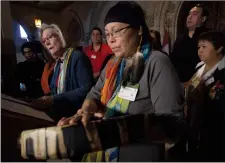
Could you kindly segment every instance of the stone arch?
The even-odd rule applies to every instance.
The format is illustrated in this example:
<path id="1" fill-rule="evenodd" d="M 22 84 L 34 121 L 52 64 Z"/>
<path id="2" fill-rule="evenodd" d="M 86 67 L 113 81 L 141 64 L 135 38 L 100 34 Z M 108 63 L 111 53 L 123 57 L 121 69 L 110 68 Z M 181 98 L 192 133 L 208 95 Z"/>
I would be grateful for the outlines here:
<path id="1" fill-rule="evenodd" d="M 184 2 L 181 2 L 178 7 L 177 10 L 178 8 L 177 16 L 176 14 L 176 18 L 175 22 L 176 20 L 176 25 L 175 38 L 176 39 L 178 35 L 178 29 L 179 17 L 181 10 L 182 12 L 182 7 Z"/>
<path id="2" fill-rule="evenodd" d="M 178 32 L 177 34 L 178 29 L 177 26 L 179 19 L 178 21 L 180 10 L 181 12 L 181 7 L 183 3 L 184 2 L 180 2 L 179 4 L 178 2 L 177 11 L 174 13 L 176 13 L 174 21 L 175 21 L 174 28 L 175 26 L 174 30 L 175 28 L 174 33 L 174 39 L 178 38 L 177 37 Z"/>
<path id="3" fill-rule="evenodd" d="M 181 6 L 183 2 L 177 1 L 172 1 L 174 2 L 168 1 L 163 1 L 165 2 L 160 2 L 162 3 L 160 12 L 159 21 L 160 19 L 159 30 L 160 31 L 162 39 L 163 39 L 164 31 L 164 29 L 165 27 L 168 31 L 170 35 L 171 41 L 171 45 L 174 42 L 177 36 L 177 28 L 178 18 Z"/>
<path id="4" fill-rule="evenodd" d="M 78 40 L 83 40 L 84 38 L 84 31 L 81 19 L 80 18 L 78 15 L 74 10 L 70 10 L 72 18 L 69 25 L 69 28 L 72 23 L 72 27 L 73 26 L 78 28 L 74 28 L 75 29 L 79 28 L 78 29 L 79 32 L 78 33 L 77 40 L 80 41 Z"/>
<path id="5" fill-rule="evenodd" d="M 84 39 L 82 40 L 83 42 L 83 46 L 87 46 L 89 43 L 90 33 L 89 35 L 92 25 L 92 20 L 93 22 L 92 18 L 93 19 L 95 4 L 96 6 L 96 2 L 93 1 L 91 6 L 93 6 L 89 9 L 89 13 L 85 22 L 84 27 L 85 27 L 84 34 Z"/>
<path id="6" fill-rule="evenodd" d="M 31 35 L 31 33 L 28 25 L 24 22 L 20 20 L 18 21 L 14 19 L 12 23 L 13 41 L 15 46 L 15 50 L 16 54 L 17 62 L 21 62 L 25 60 L 24 56 L 21 53 L 21 47 L 23 44 L 24 43 L 28 41 L 26 39 L 22 39 L 20 36 L 20 30 L 19 26 L 23 26 L 22 27 L 25 31 L 27 35 L 27 36 Z"/>
<path id="7" fill-rule="evenodd" d="M 162 4 L 161 7 L 160 11 L 159 14 L 160 12 L 159 21 L 160 19 L 159 27 L 159 31 L 161 35 L 161 41 L 163 38 L 164 32 L 164 28 L 166 16 L 167 9 L 168 5 L 168 1 L 164 1 L 160 3 Z"/>
<path id="8" fill-rule="evenodd" d="M 80 41 L 84 40 L 84 30 L 82 22 L 76 11 L 72 10 L 73 9 L 68 9 L 63 16 L 67 18 L 66 20 L 63 20 L 62 25 L 62 30 L 68 46 L 74 47 L 79 46 Z"/>
<path id="9" fill-rule="evenodd" d="M 25 17 L 22 13 L 21 15 L 16 12 L 18 10 L 11 10 L 11 16 L 13 21 L 15 21 L 22 26 L 23 26 L 24 30 L 25 28 L 25 31 L 29 33 L 29 35 L 35 35 L 36 29 L 37 29 L 34 23 L 34 18 L 37 18 L 38 17 L 37 14 L 32 13 L 28 15 L 25 15 Z"/>
<path id="10" fill-rule="evenodd" d="M 27 22 L 20 18 L 14 17 L 12 17 L 13 23 L 14 25 L 15 23 L 21 25 L 24 29 L 28 35 L 34 34 L 35 30 L 33 26 Z"/>
<path id="11" fill-rule="evenodd" d="M 88 19 L 87 18 L 88 22 L 88 24 L 87 22 L 88 27 L 85 34 L 85 40 L 86 44 L 90 44 L 91 43 L 90 38 L 90 32 L 94 26 L 96 26 L 100 28 L 101 29 L 102 29 L 99 25 L 99 18 L 101 15 L 102 8 L 104 8 L 105 2 L 101 1 L 102 2 L 92 2 L 92 7 L 89 12 Z"/>

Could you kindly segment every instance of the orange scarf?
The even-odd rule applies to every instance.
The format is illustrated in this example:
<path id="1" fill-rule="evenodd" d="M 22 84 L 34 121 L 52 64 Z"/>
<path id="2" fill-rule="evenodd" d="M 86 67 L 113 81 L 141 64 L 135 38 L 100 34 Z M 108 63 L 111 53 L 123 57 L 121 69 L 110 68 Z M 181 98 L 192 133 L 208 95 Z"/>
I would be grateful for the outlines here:
<path id="1" fill-rule="evenodd" d="M 46 95 L 50 93 L 51 93 L 51 91 L 49 85 L 49 78 L 53 71 L 54 70 L 55 62 L 49 62 L 45 64 L 44 70 L 42 74 L 41 83 L 42 89 L 45 95 Z"/>
<path id="2" fill-rule="evenodd" d="M 105 76 L 106 76 L 105 81 L 105 83 L 102 89 L 101 94 L 102 95 L 101 98 L 101 103 L 104 105 L 106 105 L 112 96 L 114 92 L 116 86 L 116 82 L 118 71 L 118 69 L 120 65 L 122 58 L 118 58 L 114 57 L 108 62 L 106 69 Z"/>

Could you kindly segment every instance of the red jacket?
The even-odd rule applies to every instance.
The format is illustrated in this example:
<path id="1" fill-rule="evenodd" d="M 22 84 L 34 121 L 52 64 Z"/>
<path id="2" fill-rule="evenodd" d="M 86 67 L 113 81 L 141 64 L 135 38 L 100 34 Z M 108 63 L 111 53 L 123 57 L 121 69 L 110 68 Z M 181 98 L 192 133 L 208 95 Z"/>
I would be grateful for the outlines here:
<path id="1" fill-rule="evenodd" d="M 104 61 L 108 55 L 112 54 L 112 51 L 110 47 L 106 44 L 102 44 L 100 49 L 99 50 L 95 52 L 92 46 L 93 45 L 88 46 L 84 48 L 84 52 L 89 58 L 91 62 L 92 66 L 93 73 L 101 72 L 100 71 L 100 70 Z"/>

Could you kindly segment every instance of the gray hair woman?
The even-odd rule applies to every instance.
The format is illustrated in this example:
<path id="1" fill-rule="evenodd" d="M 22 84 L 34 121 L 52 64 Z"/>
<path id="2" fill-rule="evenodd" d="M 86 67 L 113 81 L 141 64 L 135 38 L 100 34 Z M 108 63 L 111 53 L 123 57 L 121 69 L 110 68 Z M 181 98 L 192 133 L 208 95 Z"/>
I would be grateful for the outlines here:
<path id="1" fill-rule="evenodd" d="M 73 124 L 82 118 L 82 122 L 86 122 L 90 119 L 90 115 L 94 115 L 101 118 L 108 118 L 126 114 L 152 113 L 159 114 L 179 115 L 182 111 L 183 97 L 183 90 L 175 71 L 168 57 L 159 51 L 153 51 L 151 48 L 151 42 L 149 34 L 149 30 L 146 24 L 143 10 L 136 2 L 120 2 L 110 9 L 105 18 L 105 33 L 108 44 L 115 55 L 108 63 L 102 72 L 97 83 L 88 94 L 82 108 L 73 117 L 61 119 L 57 125 Z M 136 144 L 118 149 L 117 147 L 109 149 L 103 152 L 91 153 L 84 156 L 82 161 L 118 161 L 118 156 L 120 161 L 157 161 L 163 158 L 158 153 L 164 151 L 164 144 L 160 145 L 147 144 L 143 143 L 136 143 Z M 93 160 L 92 158 L 97 158 L 97 160 Z"/>
<path id="2" fill-rule="evenodd" d="M 56 61 L 56 63 L 51 81 L 50 87 L 51 91 L 51 95 L 42 97 L 33 103 L 36 107 L 39 106 L 46 111 L 49 111 L 56 121 L 60 119 L 64 116 L 70 116 L 74 114 L 81 106 L 85 97 L 90 90 L 93 84 L 93 77 L 92 73 L 91 64 L 87 56 L 81 52 L 76 50 L 72 48 L 66 48 L 66 42 L 61 31 L 57 25 L 53 24 L 49 25 L 43 23 L 40 33 L 40 39 L 45 48 L 49 51 L 52 56 Z"/>
<path id="3" fill-rule="evenodd" d="M 55 24 L 48 25 L 46 24 L 42 24 L 42 28 L 40 29 L 39 38 L 40 39 L 42 43 L 45 47 L 51 54 L 54 58 L 57 58 L 62 57 L 62 52 L 60 53 L 59 49 L 62 50 L 66 48 L 66 42 L 61 31 L 57 25 Z"/>

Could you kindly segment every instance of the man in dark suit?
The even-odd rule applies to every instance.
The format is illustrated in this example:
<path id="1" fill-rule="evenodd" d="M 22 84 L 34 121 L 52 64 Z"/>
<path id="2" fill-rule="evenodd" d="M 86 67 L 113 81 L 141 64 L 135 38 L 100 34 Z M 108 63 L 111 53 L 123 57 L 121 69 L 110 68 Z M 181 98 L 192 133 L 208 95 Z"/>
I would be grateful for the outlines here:
<path id="1" fill-rule="evenodd" d="M 205 24 L 207 20 L 208 15 L 208 11 L 206 10 L 205 9 L 203 5 L 197 4 L 189 11 L 186 22 L 187 32 L 177 38 L 173 46 L 173 48 L 172 52 L 170 56 L 173 64 L 176 69 L 181 82 L 184 83 L 184 82 L 188 82 L 195 72 L 195 68 L 197 64 L 200 60 L 197 53 L 198 49 L 197 40 L 199 35 L 202 33 L 209 31 L 210 30 L 205 28 Z"/>

